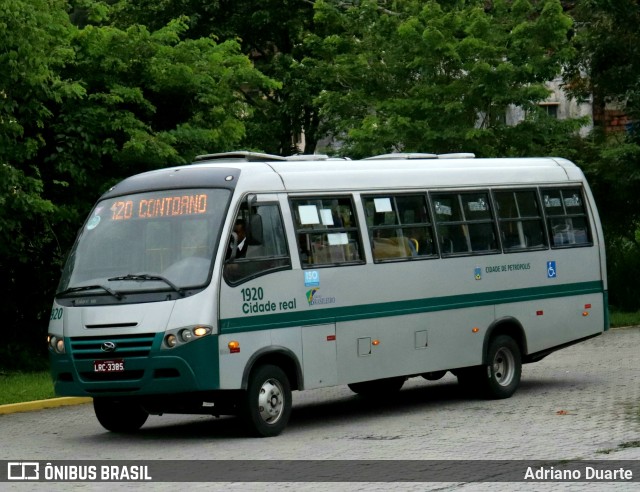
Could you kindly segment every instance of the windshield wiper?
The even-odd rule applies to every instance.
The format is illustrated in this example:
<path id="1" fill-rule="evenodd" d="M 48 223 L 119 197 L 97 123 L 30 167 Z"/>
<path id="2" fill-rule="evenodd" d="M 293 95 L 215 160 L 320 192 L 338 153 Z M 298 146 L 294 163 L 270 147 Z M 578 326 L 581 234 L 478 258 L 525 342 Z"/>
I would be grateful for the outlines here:
<path id="1" fill-rule="evenodd" d="M 81 286 L 68 288 L 60 292 L 56 293 L 56 296 L 61 296 L 72 293 L 84 291 L 88 290 L 101 289 L 119 300 L 123 298 L 122 294 L 119 293 L 108 287 L 101 285 L 96 284 L 96 285 Z"/>
<path id="2" fill-rule="evenodd" d="M 160 281 L 165 283 L 169 286 L 175 291 L 183 297 L 185 296 L 184 290 L 176 285 L 165 277 L 159 275 L 155 275 L 149 274 L 142 273 L 138 274 L 129 274 L 122 276 L 113 277 L 108 279 L 108 281 Z"/>

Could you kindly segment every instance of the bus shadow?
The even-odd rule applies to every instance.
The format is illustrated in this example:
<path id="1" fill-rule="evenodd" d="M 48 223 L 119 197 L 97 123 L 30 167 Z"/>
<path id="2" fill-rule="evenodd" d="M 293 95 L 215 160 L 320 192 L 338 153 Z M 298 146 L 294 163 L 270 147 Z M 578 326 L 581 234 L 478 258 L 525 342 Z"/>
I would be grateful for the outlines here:
<path id="1" fill-rule="evenodd" d="M 365 420 L 382 413 L 387 414 L 397 413 L 399 415 L 413 411 L 418 407 L 427 411 L 431 408 L 437 409 L 440 404 L 464 400 L 471 398 L 463 392 L 455 381 L 402 389 L 398 393 L 382 394 L 372 397 L 365 397 L 354 394 L 348 394 L 339 399 L 328 401 L 315 401 L 311 403 L 304 403 L 295 407 L 289 425 L 294 427 L 299 425 L 305 427 L 320 421 L 324 423 L 328 421 Z"/>
<path id="2" fill-rule="evenodd" d="M 295 428 L 307 428 L 333 421 L 337 422 L 352 421 L 363 421 L 382 414 L 402 416 L 403 414 L 413 412 L 417 409 L 427 413 L 441 411 L 444 405 L 450 405 L 473 403 L 475 409 L 479 405 L 486 405 L 488 411 L 500 404 L 498 400 L 487 399 L 471 394 L 460 387 L 455 379 L 411 387 L 389 395 L 381 395 L 377 398 L 367 398 L 354 394 L 332 400 L 308 402 L 294 407 L 289 426 Z M 559 393 L 565 394 L 570 390 L 577 391 L 589 388 L 591 382 L 580 379 L 560 379 L 545 379 L 523 380 L 513 398 L 522 399 L 524 406 L 529 399 Z"/>
<path id="3" fill-rule="evenodd" d="M 336 423 L 365 421 L 382 414 L 401 417 L 403 414 L 413 412 L 418 408 L 425 412 L 436 412 L 441 410 L 443 405 L 470 402 L 492 405 L 492 401 L 471 395 L 463 390 L 453 378 L 448 380 L 407 387 L 396 393 L 384 394 L 372 398 L 364 397 L 341 390 L 338 395 L 298 402 L 294 406 L 288 428 L 302 430 L 319 426 L 323 427 L 332 422 Z M 211 416 L 169 416 L 160 417 L 151 416 L 146 426 L 133 434 L 97 433 L 89 438 L 114 443 L 132 440 L 147 440 L 151 441 L 164 440 L 221 440 L 250 438 L 241 419 L 233 416 L 223 416 L 219 418 Z M 585 380 L 560 379 L 548 379 L 523 380 L 514 397 L 535 398 L 548 393 L 581 388 Z"/>

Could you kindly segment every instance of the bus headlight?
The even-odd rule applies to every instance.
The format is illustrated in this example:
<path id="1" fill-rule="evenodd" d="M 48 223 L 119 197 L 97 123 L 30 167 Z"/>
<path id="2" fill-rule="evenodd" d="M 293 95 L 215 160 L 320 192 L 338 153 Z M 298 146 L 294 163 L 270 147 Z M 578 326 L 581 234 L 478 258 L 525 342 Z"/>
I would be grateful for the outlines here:
<path id="1" fill-rule="evenodd" d="M 174 348 L 177 344 L 177 337 L 173 334 L 168 334 L 165 338 L 165 342 L 166 346 L 170 348 Z"/>
<path id="2" fill-rule="evenodd" d="M 203 325 L 195 325 L 197 326 L 184 327 L 176 329 L 170 330 L 165 334 L 164 341 L 162 348 L 165 349 L 171 349 L 182 345 L 211 334 L 213 331 L 212 327 Z"/>
<path id="3" fill-rule="evenodd" d="M 55 352 L 60 354 L 64 354 L 65 352 L 64 338 L 49 334 L 48 337 L 48 343 L 49 349 Z"/>

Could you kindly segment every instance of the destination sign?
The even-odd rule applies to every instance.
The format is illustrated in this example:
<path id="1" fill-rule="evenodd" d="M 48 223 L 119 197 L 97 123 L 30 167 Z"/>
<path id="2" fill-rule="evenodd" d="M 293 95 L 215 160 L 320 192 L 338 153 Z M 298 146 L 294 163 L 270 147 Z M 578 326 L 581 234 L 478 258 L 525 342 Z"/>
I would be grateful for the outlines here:
<path id="1" fill-rule="evenodd" d="M 206 193 L 194 193 L 192 194 L 184 194 L 173 196 L 158 196 L 148 195 L 135 199 L 116 200 L 110 208 L 112 213 L 111 220 L 128 220 L 133 218 L 140 219 L 165 217 L 206 214 L 208 205 Z"/>

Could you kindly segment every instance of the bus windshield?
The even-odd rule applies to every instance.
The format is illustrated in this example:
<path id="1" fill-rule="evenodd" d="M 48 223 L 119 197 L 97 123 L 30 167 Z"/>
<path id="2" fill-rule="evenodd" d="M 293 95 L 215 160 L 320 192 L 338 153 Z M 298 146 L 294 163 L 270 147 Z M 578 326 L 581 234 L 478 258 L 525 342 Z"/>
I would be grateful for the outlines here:
<path id="1" fill-rule="evenodd" d="M 213 259 L 231 192 L 225 189 L 184 189 L 177 190 L 154 191 L 111 198 L 99 202 L 84 225 L 66 263 L 58 289 L 58 295 L 109 295 L 119 297 L 123 293 L 159 291 L 174 291 L 183 296 L 183 288 L 194 288 L 204 286 L 209 278 Z"/>

